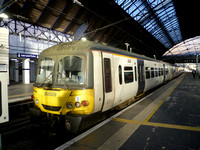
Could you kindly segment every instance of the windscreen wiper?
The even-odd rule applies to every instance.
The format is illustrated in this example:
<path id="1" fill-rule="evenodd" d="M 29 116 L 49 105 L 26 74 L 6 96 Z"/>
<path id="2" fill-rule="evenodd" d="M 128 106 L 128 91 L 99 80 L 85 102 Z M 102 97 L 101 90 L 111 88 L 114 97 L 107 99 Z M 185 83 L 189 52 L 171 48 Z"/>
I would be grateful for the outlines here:
<path id="1" fill-rule="evenodd" d="M 42 83 L 41 82 L 39 86 L 42 86 L 49 78 L 53 73 L 51 72 L 45 79 Z"/>
<path id="2" fill-rule="evenodd" d="M 60 74 L 61 78 L 61 82 L 62 81 L 65 88 L 66 89 L 67 89 L 67 85 L 65 83 L 65 78 L 63 78 L 61 73 L 59 71 L 58 74 Z"/>

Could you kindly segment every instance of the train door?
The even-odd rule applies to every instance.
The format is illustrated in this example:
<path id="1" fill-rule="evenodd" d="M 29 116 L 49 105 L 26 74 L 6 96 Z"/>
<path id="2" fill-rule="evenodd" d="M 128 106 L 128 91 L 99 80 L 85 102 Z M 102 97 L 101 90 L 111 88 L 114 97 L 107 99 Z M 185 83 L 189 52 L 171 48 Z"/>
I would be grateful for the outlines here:
<path id="1" fill-rule="evenodd" d="M 165 64 L 163 64 L 163 75 L 164 79 L 163 77 L 163 84 L 165 82 L 166 78 L 166 77 Z"/>
<path id="2" fill-rule="evenodd" d="M 137 95 L 141 94 L 142 93 L 143 93 L 145 85 L 144 72 L 144 61 L 139 59 L 137 59 L 138 69 L 138 90 Z"/>
<path id="3" fill-rule="evenodd" d="M 114 75 L 113 62 L 113 58 L 112 54 L 104 53 L 103 54 L 102 63 L 103 65 L 103 77 L 104 83 L 103 81 L 104 85 L 104 98 L 102 111 L 105 111 L 111 108 L 112 108 L 114 101 Z"/>

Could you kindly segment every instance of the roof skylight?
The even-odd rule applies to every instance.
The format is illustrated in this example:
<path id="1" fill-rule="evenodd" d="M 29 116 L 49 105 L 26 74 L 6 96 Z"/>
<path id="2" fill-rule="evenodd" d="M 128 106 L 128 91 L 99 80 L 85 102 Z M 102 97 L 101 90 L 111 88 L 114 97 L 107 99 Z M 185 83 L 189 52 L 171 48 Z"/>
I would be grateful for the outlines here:
<path id="1" fill-rule="evenodd" d="M 182 37 L 179 25 L 174 6 L 172 0 L 142 0 L 144 1 L 138 0 L 115 0 L 116 3 L 122 8 L 139 23 L 149 32 L 167 48 L 170 48 L 176 44 L 182 41 Z"/>

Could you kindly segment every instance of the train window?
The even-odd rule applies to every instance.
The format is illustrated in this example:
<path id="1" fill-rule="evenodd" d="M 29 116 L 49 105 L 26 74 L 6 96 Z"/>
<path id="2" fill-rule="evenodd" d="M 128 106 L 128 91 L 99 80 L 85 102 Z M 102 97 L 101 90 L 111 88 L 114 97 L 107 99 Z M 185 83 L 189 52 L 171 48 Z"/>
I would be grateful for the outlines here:
<path id="1" fill-rule="evenodd" d="M 155 68 L 155 77 L 158 77 L 158 68 Z"/>
<path id="2" fill-rule="evenodd" d="M 136 65 L 135 68 L 135 81 L 137 81 L 137 74 Z"/>
<path id="3" fill-rule="evenodd" d="M 104 58 L 104 67 L 105 81 L 105 92 L 108 93 L 112 91 L 112 85 L 111 70 L 111 63 L 109 58 Z"/>
<path id="4" fill-rule="evenodd" d="M 145 68 L 146 72 L 146 79 L 149 79 L 150 77 L 150 71 L 149 67 L 147 67 Z"/>
<path id="5" fill-rule="evenodd" d="M 67 56 L 65 57 L 59 61 L 58 66 L 57 83 L 60 84 L 83 84 L 84 80 L 84 62 L 82 58 L 77 56 Z"/>
<path id="6" fill-rule="evenodd" d="M 133 67 L 126 67 L 128 66 L 124 67 L 124 82 L 127 83 L 133 82 Z"/>
<path id="7" fill-rule="evenodd" d="M 127 83 L 133 82 L 134 77 L 133 76 L 133 67 L 124 67 L 124 82 Z"/>
<path id="8" fill-rule="evenodd" d="M 124 70 L 133 70 L 133 67 L 126 67 L 128 66 L 124 67 Z"/>
<path id="9" fill-rule="evenodd" d="M 119 82 L 121 86 L 122 83 L 122 68 L 120 64 L 118 68 L 119 74 Z"/>
<path id="10" fill-rule="evenodd" d="M 154 68 L 151 68 L 151 78 L 154 78 Z"/>
<path id="11" fill-rule="evenodd" d="M 50 83 L 54 82 L 52 80 L 52 76 L 54 69 L 54 64 L 55 64 L 54 60 L 53 60 L 50 58 L 44 57 L 46 58 L 41 59 L 40 63 L 39 63 L 37 79 L 36 80 L 37 83 L 44 83 L 42 82 L 46 83 Z"/>
<path id="12" fill-rule="evenodd" d="M 124 72 L 124 77 L 125 83 L 128 83 L 133 82 L 133 72 Z"/>

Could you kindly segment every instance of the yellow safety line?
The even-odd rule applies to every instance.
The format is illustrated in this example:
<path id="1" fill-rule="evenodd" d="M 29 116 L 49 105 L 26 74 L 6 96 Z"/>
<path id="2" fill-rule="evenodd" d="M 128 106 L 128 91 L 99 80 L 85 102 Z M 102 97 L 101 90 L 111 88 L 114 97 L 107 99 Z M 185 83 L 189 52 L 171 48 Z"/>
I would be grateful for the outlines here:
<path id="1" fill-rule="evenodd" d="M 200 127 L 196 127 L 188 126 L 178 125 L 168 124 L 162 123 L 148 122 L 144 122 L 132 120 L 123 119 L 119 118 L 112 118 L 113 121 L 128 123 L 140 125 L 152 126 L 157 127 L 167 128 L 176 129 L 182 130 L 195 131 L 200 132 Z"/>
<path id="2" fill-rule="evenodd" d="M 34 94 L 32 93 L 24 93 L 26 94 L 22 94 L 16 95 L 8 96 L 8 98 L 18 97 L 23 96 L 28 96 Z"/>
<path id="3" fill-rule="evenodd" d="M 145 120 L 144 122 L 148 122 L 150 119 L 159 108 L 164 102 L 166 100 L 162 100 L 161 102 L 154 110 Z"/>
<path id="4" fill-rule="evenodd" d="M 150 119 L 160 107 L 164 102 L 166 100 L 162 100 L 161 102 L 154 110 L 145 120 L 145 122 L 148 122 Z M 176 88 L 184 78 L 185 76 L 184 74 L 184 76 L 175 86 L 169 93 L 167 97 L 169 97 L 171 94 Z"/>

